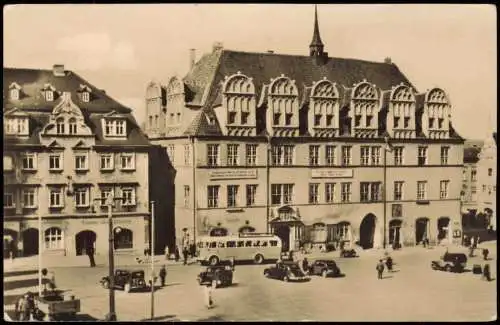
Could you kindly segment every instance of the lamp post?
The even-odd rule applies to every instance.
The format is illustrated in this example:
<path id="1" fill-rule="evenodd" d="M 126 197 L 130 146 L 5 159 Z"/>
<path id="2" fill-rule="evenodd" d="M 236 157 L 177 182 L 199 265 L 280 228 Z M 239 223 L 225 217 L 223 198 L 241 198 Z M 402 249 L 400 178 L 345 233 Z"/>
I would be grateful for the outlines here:
<path id="1" fill-rule="evenodd" d="M 266 159 L 267 157 L 266 170 L 266 232 L 270 234 L 269 216 L 270 218 L 270 203 L 269 199 L 270 193 L 270 174 L 271 152 L 272 151 L 271 144 L 271 136 L 267 134 L 266 137 L 266 141 L 267 152 Z"/>
<path id="2" fill-rule="evenodd" d="M 155 244 L 154 238 L 155 240 L 155 228 L 154 201 L 151 201 L 151 273 L 152 271 L 151 280 L 151 320 L 155 319 L 154 318 L 154 296 L 155 286 L 154 288 L 155 281 L 154 260 L 155 252 L 154 247 L 155 249 L 154 242 Z"/>
<path id="3" fill-rule="evenodd" d="M 389 138 L 387 134 L 384 137 L 385 144 L 384 148 L 383 169 L 383 223 L 384 221 L 383 230 L 383 248 L 386 249 L 387 239 L 387 212 L 386 214 L 387 206 L 386 208 L 387 202 L 387 198 L 386 200 L 387 192 L 387 188 L 386 184 L 387 182 L 386 178 L 387 170 L 387 151 L 392 151 L 392 148 L 389 142 Z"/>
<path id="4" fill-rule="evenodd" d="M 39 212 L 38 217 L 38 226 L 39 230 L 38 243 L 38 294 L 41 299 L 42 296 L 42 248 L 43 242 L 42 238 L 43 234 L 42 227 L 42 216 Z"/>

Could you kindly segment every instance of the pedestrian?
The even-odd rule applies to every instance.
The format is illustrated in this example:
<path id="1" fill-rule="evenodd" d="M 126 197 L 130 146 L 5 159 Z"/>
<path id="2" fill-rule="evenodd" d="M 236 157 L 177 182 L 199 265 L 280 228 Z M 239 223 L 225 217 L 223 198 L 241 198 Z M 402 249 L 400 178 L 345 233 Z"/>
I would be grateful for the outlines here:
<path id="1" fill-rule="evenodd" d="M 463 237 L 462 246 L 466 247 L 467 245 L 467 235 L 464 234 Z"/>
<path id="2" fill-rule="evenodd" d="M 165 247 L 164 251 L 165 255 L 165 260 L 168 260 L 169 258 L 169 250 L 168 243 Z"/>
<path id="3" fill-rule="evenodd" d="M 183 249 L 183 264 L 186 265 L 187 265 L 187 261 L 189 252 L 188 251 L 188 247 L 184 246 Z"/>
<path id="4" fill-rule="evenodd" d="M 205 305 L 207 309 L 209 309 L 213 308 L 214 302 L 213 303 L 212 291 L 213 289 L 211 284 L 208 284 L 204 286 L 204 291 Z"/>
<path id="5" fill-rule="evenodd" d="M 308 261 L 306 257 L 304 257 L 304 259 L 302 261 L 302 268 L 304 273 L 308 274 L 309 272 L 309 265 Z"/>
<path id="6" fill-rule="evenodd" d="M 178 245 L 176 245 L 175 250 L 175 261 L 178 262 L 180 258 L 180 254 Z"/>
<path id="7" fill-rule="evenodd" d="M 485 264 L 484 268 L 483 269 L 483 279 L 484 279 L 489 282 L 490 281 L 491 281 L 490 267 L 489 264 Z"/>
<path id="8" fill-rule="evenodd" d="M 382 259 L 380 259 L 378 264 L 377 264 L 376 268 L 378 275 L 378 279 L 382 279 L 384 277 L 382 277 L 384 269 L 384 264 Z"/>
<path id="9" fill-rule="evenodd" d="M 15 318 L 20 321 L 23 319 L 21 319 L 22 315 L 22 312 L 24 308 L 24 295 L 23 295 L 19 297 L 15 304 Z"/>
<path id="10" fill-rule="evenodd" d="M 478 244 L 479 246 L 480 240 L 480 236 L 478 235 L 476 240 L 475 243 L 475 248 L 477 248 Z"/>
<path id="11" fill-rule="evenodd" d="M 23 242 L 22 240 L 18 240 L 17 245 L 17 253 L 18 257 L 22 257 L 23 253 Z"/>
<path id="12" fill-rule="evenodd" d="M 29 298 L 29 294 L 25 294 L 24 298 L 22 299 L 20 311 L 20 321 L 28 321 L 30 320 L 31 308 Z"/>
<path id="13" fill-rule="evenodd" d="M 392 272 L 393 270 L 393 261 L 391 257 L 389 256 L 387 256 L 386 261 L 386 267 L 387 265 L 388 272 Z"/>
<path id="14" fill-rule="evenodd" d="M 469 248 L 469 257 L 474 257 L 474 247 L 472 244 Z"/>
<path id="15" fill-rule="evenodd" d="M 470 246 L 473 250 L 475 247 L 475 239 L 472 235 L 470 241 Z"/>
<path id="16" fill-rule="evenodd" d="M 426 248 L 427 240 L 425 236 L 422 240 L 423 247 Z"/>
<path id="17" fill-rule="evenodd" d="M 166 268 L 166 267 L 167 266 L 163 265 L 160 270 L 159 273 L 160 278 L 161 282 L 161 287 L 164 287 L 165 285 L 165 281 L 167 273 Z"/>
<path id="18" fill-rule="evenodd" d="M 488 259 L 489 250 L 486 248 L 485 247 L 482 251 L 483 255 L 483 258 L 486 262 Z"/>
<path id="19" fill-rule="evenodd" d="M 85 250 L 87 251 L 88 258 L 89 256 L 90 267 L 94 267 L 96 266 L 94 256 L 94 251 L 93 247 L 89 247 Z"/>

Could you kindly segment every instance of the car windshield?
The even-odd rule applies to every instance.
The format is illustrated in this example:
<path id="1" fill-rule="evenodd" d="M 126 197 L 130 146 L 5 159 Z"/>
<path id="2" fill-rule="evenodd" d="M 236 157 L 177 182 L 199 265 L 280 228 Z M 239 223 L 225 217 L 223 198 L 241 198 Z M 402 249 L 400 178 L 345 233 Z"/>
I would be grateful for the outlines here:
<path id="1" fill-rule="evenodd" d="M 336 266 L 335 262 L 333 261 L 328 261 L 326 262 L 327 266 L 333 267 Z"/>

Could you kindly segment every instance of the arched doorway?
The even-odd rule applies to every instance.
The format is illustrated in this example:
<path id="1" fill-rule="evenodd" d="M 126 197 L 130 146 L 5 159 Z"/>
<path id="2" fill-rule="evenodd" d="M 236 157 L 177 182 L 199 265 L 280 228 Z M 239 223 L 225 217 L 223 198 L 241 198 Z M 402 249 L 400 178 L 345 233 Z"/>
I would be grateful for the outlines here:
<path id="1" fill-rule="evenodd" d="M 29 228 L 23 231 L 23 256 L 26 256 L 37 255 L 39 250 L 39 233 L 38 229 L 34 228 Z"/>
<path id="2" fill-rule="evenodd" d="M 282 241 L 282 251 L 289 251 L 290 247 L 290 227 L 287 225 L 282 224 L 284 225 L 280 225 L 276 226 L 274 231 L 275 235 L 279 237 Z"/>
<path id="3" fill-rule="evenodd" d="M 91 248 L 95 249 L 96 236 L 95 232 L 88 230 L 87 230 L 79 232 L 75 237 L 76 256 L 82 255 L 86 255 L 87 253 L 87 249 Z"/>
<path id="4" fill-rule="evenodd" d="M 415 240 L 417 245 L 422 242 L 423 239 L 425 238 L 429 239 L 429 235 L 430 235 L 428 230 L 429 228 L 429 219 L 425 217 L 421 218 L 416 219 L 415 229 Z"/>
<path id="5" fill-rule="evenodd" d="M 374 247 L 374 240 L 376 224 L 376 216 L 370 213 L 364 217 L 360 225 L 360 232 L 359 245 L 364 249 L 369 249 Z"/>
<path id="6" fill-rule="evenodd" d="M 440 217 L 437 221 L 437 225 L 438 233 L 437 238 L 440 242 L 441 241 L 448 238 L 449 232 L 450 218 L 448 217 Z"/>
<path id="7" fill-rule="evenodd" d="M 217 228 L 214 228 L 210 231 L 209 236 L 213 236 L 215 237 L 222 236 L 227 236 L 228 234 L 228 230 L 225 228 L 219 227 L 215 227 Z"/>
<path id="8" fill-rule="evenodd" d="M 402 221 L 400 220 L 391 220 L 389 223 L 389 245 L 399 248 L 402 246 L 401 243 L 401 233 Z"/>

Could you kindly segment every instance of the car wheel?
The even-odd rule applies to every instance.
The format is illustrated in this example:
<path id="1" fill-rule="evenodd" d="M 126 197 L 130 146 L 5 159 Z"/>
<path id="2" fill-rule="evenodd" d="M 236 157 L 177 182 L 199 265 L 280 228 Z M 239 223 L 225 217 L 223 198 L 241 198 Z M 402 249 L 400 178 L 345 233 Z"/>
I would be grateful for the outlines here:
<path id="1" fill-rule="evenodd" d="M 257 264 L 262 264 L 264 262 L 264 258 L 261 254 L 257 254 L 254 258 L 254 262 Z"/>
<path id="2" fill-rule="evenodd" d="M 285 276 L 283 279 L 284 282 L 288 282 L 289 280 L 288 276 Z"/>
<path id="3" fill-rule="evenodd" d="M 104 281 L 102 284 L 102 285 L 104 289 L 109 289 L 109 285 L 110 285 L 109 281 Z"/>
<path id="4" fill-rule="evenodd" d="M 131 289 L 130 283 L 129 285 L 128 283 L 124 285 L 124 292 L 129 293 Z"/>
<path id="5" fill-rule="evenodd" d="M 327 270 L 323 270 L 322 273 L 322 277 L 326 278 L 327 276 Z"/>
<path id="6" fill-rule="evenodd" d="M 219 263 L 219 259 L 218 257 L 214 255 L 215 256 L 211 256 L 209 259 L 209 264 L 213 266 L 217 265 Z"/>
<path id="7" fill-rule="evenodd" d="M 268 279 L 269 275 L 269 272 L 268 271 L 264 271 L 264 273 L 263 273 L 265 277 L 267 277 Z"/>

